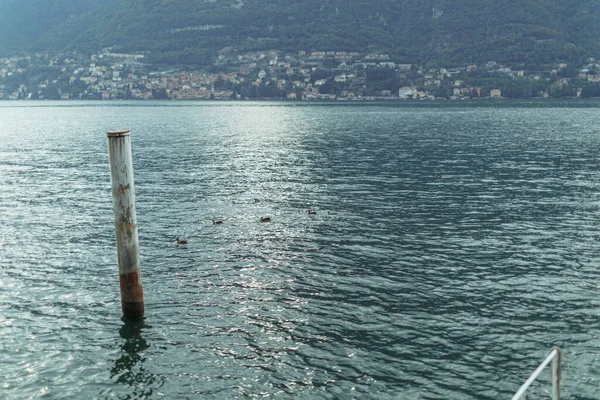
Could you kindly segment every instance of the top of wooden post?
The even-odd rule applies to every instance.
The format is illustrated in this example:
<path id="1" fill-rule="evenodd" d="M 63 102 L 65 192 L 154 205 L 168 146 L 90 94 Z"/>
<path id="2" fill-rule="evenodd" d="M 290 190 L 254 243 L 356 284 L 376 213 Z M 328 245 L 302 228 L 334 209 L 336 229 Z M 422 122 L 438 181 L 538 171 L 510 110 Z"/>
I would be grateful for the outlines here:
<path id="1" fill-rule="evenodd" d="M 117 137 L 126 136 L 130 135 L 130 130 L 121 130 L 119 131 L 110 131 L 106 133 L 107 135 L 107 137 Z"/>

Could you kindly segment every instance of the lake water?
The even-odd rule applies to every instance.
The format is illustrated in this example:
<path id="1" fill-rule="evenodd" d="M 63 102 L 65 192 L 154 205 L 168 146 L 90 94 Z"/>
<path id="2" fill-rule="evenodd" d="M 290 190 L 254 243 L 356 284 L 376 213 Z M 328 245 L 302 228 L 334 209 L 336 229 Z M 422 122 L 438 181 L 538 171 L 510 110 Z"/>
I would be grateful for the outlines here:
<path id="1" fill-rule="evenodd" d="M 555 344 L 563 349 L 563 399 L 600 399 L 600 102 L 327 104 L 283 103 L 149 103 L 0 102 L 0 399 L 143 399 L 256 398 L 491 399 L 510 398 Z M 131 128 L 146 314 L 144 321 L 121 320 L 116 251 L 105 131 Z M 549 397 L 549 374 L 546 370 L 532 395 Z M 185 235 L 189 243 L 183 247 L 173 243 L 176 235 Z M 211 218 L 224 218 L 223 225 L 212 225 Z M 271 223 L 259 223 L 262 216 L 271 216 Z"/>

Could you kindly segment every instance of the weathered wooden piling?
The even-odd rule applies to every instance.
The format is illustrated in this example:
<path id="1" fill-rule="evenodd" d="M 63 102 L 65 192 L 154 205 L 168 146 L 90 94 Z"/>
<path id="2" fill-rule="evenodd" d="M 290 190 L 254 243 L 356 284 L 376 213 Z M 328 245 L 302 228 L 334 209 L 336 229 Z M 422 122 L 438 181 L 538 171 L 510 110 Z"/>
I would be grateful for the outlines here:
<path id="1" fill-rule="evenodd" d="M 130 134 L 130 130 L 107 132 L 110 170 L 111 174 L 113 205 L 115 217 L 115 227 L 119 268 L 120 288 L 123 316 L 139 317 L 144 315 L 144 302 L 141 281 L 139 246 L 136 212 Z"/>

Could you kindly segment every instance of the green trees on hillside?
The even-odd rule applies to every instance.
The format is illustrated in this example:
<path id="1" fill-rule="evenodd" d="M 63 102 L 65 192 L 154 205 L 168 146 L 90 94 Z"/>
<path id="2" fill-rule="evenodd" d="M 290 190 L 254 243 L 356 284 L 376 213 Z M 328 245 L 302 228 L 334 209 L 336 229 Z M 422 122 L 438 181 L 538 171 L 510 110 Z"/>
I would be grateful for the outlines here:
<path id="1" fill-rule="evenodd" d="M 586 56 L 600 54 L 600 8 L 595 0 L 423 0 L 419 1 L 365 0 L 299 0 L 230 0 L 208 1 L 186 0 L 5 0 L 0 7 L 0 48 L 0 56 L 21 50 L 70 49 L 91 52 L 107 46 L 115 46 L 123 51 L 149 51 L 149 58 L 157 63 L 176 64 L 181 63 L 210 64 L 219 49 L 230 45 L 241 51 L 275 49 L 291 52 L 300 50 L 371 51 L 385 52 L 404 62 L 446 65 L 455 65 L 492 60 L 509 64 L 520 64 L 527 68 L 547 66 L 557 61 L 572 62 Z"/>

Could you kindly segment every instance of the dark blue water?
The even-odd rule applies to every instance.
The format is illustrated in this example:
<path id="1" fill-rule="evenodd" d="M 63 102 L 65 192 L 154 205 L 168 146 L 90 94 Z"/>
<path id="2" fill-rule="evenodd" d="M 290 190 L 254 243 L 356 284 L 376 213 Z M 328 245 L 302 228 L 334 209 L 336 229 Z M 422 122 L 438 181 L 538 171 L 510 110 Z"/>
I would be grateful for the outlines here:
<path id="1" fill-rule="evenodd" d="M 600 103 L 493 103 L 429 105 L 313 105 L 278 103 L 10 103 L 0 103 L 0 399 L 183 399 L 265 397 L 290 398 L 509 399 L 555 344 L 563 349 L 563 399 L 600 398 L 600 185 Z M 138 322 L 121 320 L 116 252 L 105 131 L 131 128 L 147 319 Z M 548 370 L 533 389 L 533 396 L 546 396 L 550 388 Z M 190 243 L 181 247 L 172 242 L 177 235 L 185 235 Z M 212 225 L 211 218 L 223 218 L 223 225 Z M 259 223 L 262 216 L 271 216 L 271 223 Z"/>

